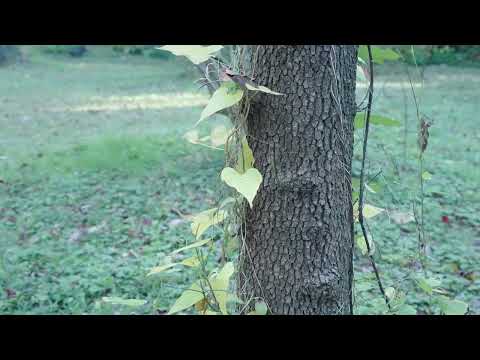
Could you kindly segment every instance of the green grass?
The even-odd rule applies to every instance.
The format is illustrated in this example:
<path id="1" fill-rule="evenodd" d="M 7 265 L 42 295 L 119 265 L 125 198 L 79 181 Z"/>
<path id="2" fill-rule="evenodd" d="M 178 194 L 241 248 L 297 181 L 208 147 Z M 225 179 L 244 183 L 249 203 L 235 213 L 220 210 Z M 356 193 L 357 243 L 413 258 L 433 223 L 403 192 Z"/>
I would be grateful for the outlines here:
<path id="1" fill-rule="evenodd" d="M 221 185 L 218 179 L 223 162 L 222 153 L 189 144 L 180 137 L 193 126 L 199 116 L 207 95 L 194 91 L 195 74 L 188 62 L 117 56 L 104 47 L 95 48 L 88 56 L 78 59 L 43 53 L 29 46 L 29 63 L 0 69 L 0 180 L 0 313 L 11 314 L 154 313 L 165 311 L 188 283 L 188 274 L 172 271 L 159 278 L 146 278 L 149 268 L 162 262 L 164 256 L 181 244 L 191 240 L 188 223 L 183 221 L 178 213 L 191 214 L 210 207 L 217 199 Z M 480 70 L 443 67 L 427 67 L 425 86 L 421 100 L 421 110 L 434 119 L 429 146 L 425 156 L 425 168 L 434 176 L 425 186 L 425 226 L 431 248 L 430 273 L 442 280 L 442 286 L 452 295 L 469 303 L 473 313 L 480 313 L 480 285 L 478 270 L 480 246 L 480 197 L 477 190 L 480 160 L 478 144 L 480 136 L 476 122 L 479 110 L 476 93 L 480 80 Z M 368 195 L 368 202 L 380 207 L 408 210 L 416 190 L 415 125 L 413 101 L 407 87 L 407 142 L 404 148 L 403 128 L 373 128 L 369 151 L 369 175 L 382 170 L 382 191 Z M 406 290 L 408 302 L 428 312 L 427 298 L 406 275 L 419 273 L 412 261 L 416 255 L 416 237 L 414 224 L 398 226 L 382 215 L 369 223 L 377 245 L 378 264 L 386 285 Z M 375 111 L 405 122 L 402 83 L 407 79 L 402 66 L 379 67 Z M 378 291 L 371 282 L 357 294 L 358 313 L 377 312 Z M 111 308 L 98 302 L 104 296 L 146 299 L 148 304 L 140 309 Z M 356 253 L 356 278 L 371 276 L 371 268 L 362 256 Z M 357 138 L 354 171 L 358 174 L 360 142 Z M 206 133 L 221 119 L 204 123 L 200 129 Z M 442 223 L 442 216 L 449 216 L 450 224 Z"/>

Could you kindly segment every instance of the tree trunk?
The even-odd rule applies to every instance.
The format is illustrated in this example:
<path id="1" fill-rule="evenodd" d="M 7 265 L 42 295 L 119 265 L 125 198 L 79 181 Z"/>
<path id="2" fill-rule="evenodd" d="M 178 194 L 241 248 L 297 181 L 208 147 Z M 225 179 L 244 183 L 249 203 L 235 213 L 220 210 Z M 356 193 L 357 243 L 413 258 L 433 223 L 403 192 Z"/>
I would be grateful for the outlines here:
<path id="1" fill-rule="evenodd" d="M 351 167 L 353 148 L 353 121 L 356 111 L 355 95 L 357 46 L 318 45 L 306 46 L 246 46 L 249 56 L 246 67 L 255 70 L 255 83 L 286 95 L 276 96 L 259 93 L 252 99 L 247 124 L 248 140 L 254 154 L 256 168 L 262 173 L 264 180 L 254 201 L 252 210 L 248 209 L 246 215 L 246 238 L 240 266 L 239 292 L 244 299 L 263 299 L 273 314 L 352 314 L 353 248 L 353 219 L 351 181 Z"/>

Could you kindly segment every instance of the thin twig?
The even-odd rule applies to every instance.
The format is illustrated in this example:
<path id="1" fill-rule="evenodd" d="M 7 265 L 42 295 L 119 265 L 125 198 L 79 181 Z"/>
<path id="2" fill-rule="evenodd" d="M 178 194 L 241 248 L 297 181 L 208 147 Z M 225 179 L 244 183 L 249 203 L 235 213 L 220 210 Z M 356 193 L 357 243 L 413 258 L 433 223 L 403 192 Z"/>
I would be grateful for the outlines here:
<path id="1" fill-rule="evenodd" d="M 367 248 L 369 258 L 377 280 L 380 291 L 385 300 L 389 310 L 391 310 L 390 302 L 385 292 L 377 267 L 371 251 L 367 233 L 365 226 L 363 211 L 364 203 L 364 192 L 365 186 L 364 182 L 365 172 L 365 163 L 368 141 L 368 137 L 373 97 L 373 88 L 374 84 L 373 65 L 372 54 L 370 45 L 367 46 L 369 55 L 370 79 L 369 94 L 367 111 L 365 125 L 362 162 L 360 178 L 359 207 L 359 221 L 362 231 Z"/>

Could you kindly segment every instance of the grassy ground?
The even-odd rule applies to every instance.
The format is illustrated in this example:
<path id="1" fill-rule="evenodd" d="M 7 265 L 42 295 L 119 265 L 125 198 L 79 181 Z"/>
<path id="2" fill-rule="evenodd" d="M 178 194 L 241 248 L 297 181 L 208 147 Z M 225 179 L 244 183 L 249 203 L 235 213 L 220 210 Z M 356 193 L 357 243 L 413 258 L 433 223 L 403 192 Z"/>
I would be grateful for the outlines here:
<path id="1" fill-rule="evenodd" d="M 192 127 L 206 102 L 206 94 L 195 91 L 193 70 L 187 62 L 115 56 L 105 49 L 97 48 L 87 57 L 78 59 L 42 54 L 36 48 L 29 48 L 29 63 L 0 69 L 0 313 L 65 314 L 128 312 L 132 310 L 102 306 L 98 301 L 103 296 L 148 299 L 147 306 L 134 310 L 138 313 L 153 313 L 165 311 L 189 279 L 179 272 L 167 273 L 168 283 L 145 276 L 150 267 L 158 264 L 166 253 L 190 239 L 189 224 L 182 221 L 179 213 L 190 214 L 209 207 L 216 199 L 219 182 L 214 181 L 222 167 L 222 153 L 185 143 L 180 137 Z M 480 157 L 477 145 L 480 135 L 476 122 L 479 110 L 476 93 L 480 82 L 480 70 L 429 66 L 425 72 L 425 87 L 417 87 L 422 111 L 434 120 L 424 167 L 434 176 L 425 186 L 425 224 L 430 246 L 430 271 L 440 279 L 450 294 L 469 303 L 473 313 L 480 313 L 478 266 L 480 255 L 480 197 L 477 190 Z M 369 169 L 372 175 L 381 170 L 382 191 L 369 195 L 369 202 L 389 209 L 409 209 L 416 190 L 415 129 L 414 107 L 403 66 L 390 66 L 379 69 L 376 111 L 396 118 L 407 124 L 406 143 L 403 128 L 375 128 L 371 136 Z M 416 236 L 414 224 L 398 226 L 383 215 L 370 223 L 377 245 L 378 262 L 387 286 L 401 287 L 407 294 L 408 302 L 428 312 L 427 299 L 406 274 L 415 273 Z M 357 293 L 358 313 L 377 312 L 378 291 L 370 284 Z M 355 272 L 359 282 L 372 271 L 358 253 Z M 208 131 L 218 120 L 203 125 L 202 131 Z M 358 145 L 354 169 L 358 171 Z M 402 86 L 407 93 L 405 107 Z M 449 223 L 441 222 L 446 215 Z"/>

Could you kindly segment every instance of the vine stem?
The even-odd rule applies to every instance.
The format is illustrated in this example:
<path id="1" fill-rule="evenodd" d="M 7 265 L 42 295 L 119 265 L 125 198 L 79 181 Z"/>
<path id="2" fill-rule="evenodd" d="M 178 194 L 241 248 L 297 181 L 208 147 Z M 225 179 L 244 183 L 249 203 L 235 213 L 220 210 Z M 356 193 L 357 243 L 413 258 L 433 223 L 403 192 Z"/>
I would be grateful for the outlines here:
<path id="1" fill-rule="evenodd" d="M 367 248 L 368 256 L 375 274 L 380 291 L 385 300 L 388 309 L 391 310 L 390 302 L 386 294 L 380 277 L 379 272 L 372 254 L 367 232 L 366 230 L 363 212 L 364 203 L 365 175 L 365 164 L 367 149 L 370 120 L 373 98 L 374 81 L 373 62 L 371 46 L 367 45 L 369 58 L 370 82 L 366 117 L 363 144 L 363 149 L 361 169 L 360 180 L 359 203 L 359 221 Z"/>

